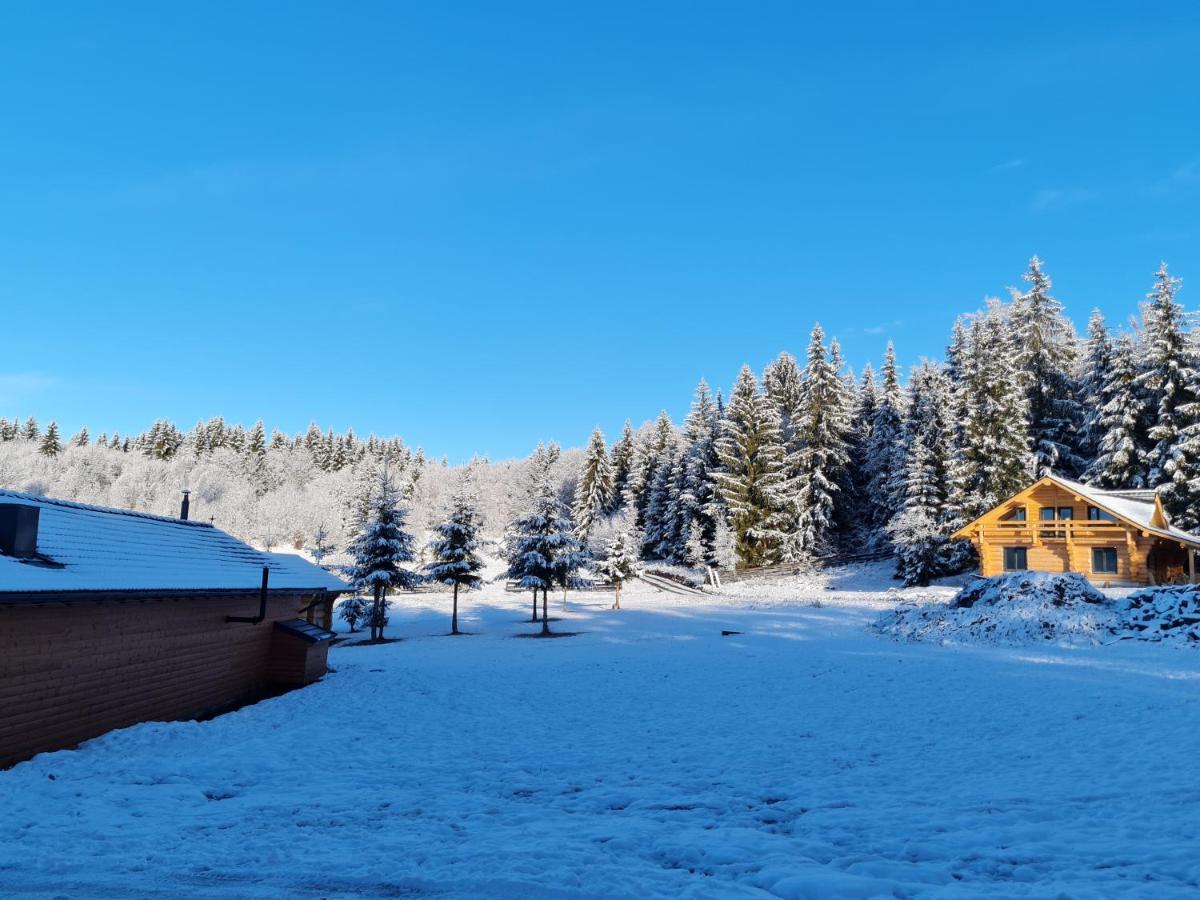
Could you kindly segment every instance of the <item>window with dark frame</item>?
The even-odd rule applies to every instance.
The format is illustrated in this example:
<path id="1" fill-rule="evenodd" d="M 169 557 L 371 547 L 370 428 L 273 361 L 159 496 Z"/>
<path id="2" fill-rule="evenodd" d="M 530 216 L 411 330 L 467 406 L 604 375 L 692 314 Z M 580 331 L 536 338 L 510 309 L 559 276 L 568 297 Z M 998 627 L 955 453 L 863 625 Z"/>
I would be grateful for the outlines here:
<path id="1" fill-rule="evenodd" d="M 1027 570 L 1027 548 L 1023 547 L 1004 547 L 1004 567 L 1006 571 L 1018 571 Z"/>
<path id="2" fill-rule="evenodd" d="M 1092 549 L 1092 569 L 1095 574 L 1118 574 L 1118 561 L 1116 548 L 1105 548 L 1100 547 Z"/>
<path id="3" fill-rule="evenodd" d="M 1088 506 L 1087 511 L 1087 518 L 1091 521 L 1117 521 L 1117 517 L 1107 511 L 1094 506 Z"/>

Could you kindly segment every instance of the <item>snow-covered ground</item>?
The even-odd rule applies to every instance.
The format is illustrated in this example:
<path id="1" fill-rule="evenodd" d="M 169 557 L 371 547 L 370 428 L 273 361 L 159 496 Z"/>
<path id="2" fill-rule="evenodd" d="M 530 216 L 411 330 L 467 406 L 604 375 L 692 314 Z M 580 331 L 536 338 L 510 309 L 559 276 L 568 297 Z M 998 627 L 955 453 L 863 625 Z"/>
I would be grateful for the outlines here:
<path id="1" fill-rule="evenodd" d="M 765 897 L 1194 896 L 1200 889 L 1200 652 L 1138 643 L 1092 648 L 947 647 L 889 642 L 865 626 L 897 599 L 950 597 L 951 586 L 891 593 L 879 566 L 769 583 L 742 583 L 703 603 L 630 585 L 617 612 L 607 594 L 576 594 L 553 627 L 581 634 L 553 641 L 512 639 L 530 631 L 526 595 L 505 595 L 496 587 L 463 599 L 464 625 L 475 636 L 448 639 L 447 597 L 419 594 L 395 610 L 389 632 L 402 642 L 332 650 L 333 673 L 317 685 L 208 722 L 142 725 L 0 772 L 0 895 L 91 897 Z"/>

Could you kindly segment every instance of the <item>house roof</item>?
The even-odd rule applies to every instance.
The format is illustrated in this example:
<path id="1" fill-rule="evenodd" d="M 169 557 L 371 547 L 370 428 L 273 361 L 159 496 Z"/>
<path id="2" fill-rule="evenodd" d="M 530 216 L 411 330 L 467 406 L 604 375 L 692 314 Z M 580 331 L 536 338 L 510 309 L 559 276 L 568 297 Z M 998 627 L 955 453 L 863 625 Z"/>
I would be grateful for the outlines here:
<path id="1" fill-rule="evenodd" d="M 293 592 L 346 591 L 348 586 L 339 578 L 296 555 L 260 552 L 210 524 L 46 498 L 0 489 L 0 503 L 39 507 L 38 552 L 57 565 L 47 566 L 0 554 L 0 595 L 20 594 L 37 595 L 84 592 L 255 592 L 260 588 L 263 566 L 269 569 L 269 589 Z"/>
<path id="2" fill-rule="evenodd" d="M 1200 548 L 1200 536 L 1172 526 L 1167 515 L 1158 501 L 1156 490 L 1103 489 L 1081 483 L 1050 473 L 1004 502 L 1008 502 L 1045 481 L 1053 482 L 1087 501 L 1092 505 L 1107 511 L 1123 521 L 1151 534 L 1189 544 Z M 965 536 L 979 518 L 955 532 L 955 536 Z"/>

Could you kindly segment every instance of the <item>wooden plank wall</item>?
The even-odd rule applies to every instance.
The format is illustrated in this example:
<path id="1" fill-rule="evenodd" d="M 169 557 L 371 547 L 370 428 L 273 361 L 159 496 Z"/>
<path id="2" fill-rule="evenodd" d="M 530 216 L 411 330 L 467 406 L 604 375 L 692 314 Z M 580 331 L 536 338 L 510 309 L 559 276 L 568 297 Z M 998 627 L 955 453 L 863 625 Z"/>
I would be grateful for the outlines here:
<path id="1" fill-rule="evenodd" d="M 44 751 L 67 748 L 108 731 L 145 721 L 192 718 L 234 703 L 265 685 L 274 620 L 295 618 L 305 598 L 271 597 L 265 621 L 255 625 L 225 622 L 225 615 L 257 615 L 259 599 L 202 598 L 0 604 L 0 768 Z"/>

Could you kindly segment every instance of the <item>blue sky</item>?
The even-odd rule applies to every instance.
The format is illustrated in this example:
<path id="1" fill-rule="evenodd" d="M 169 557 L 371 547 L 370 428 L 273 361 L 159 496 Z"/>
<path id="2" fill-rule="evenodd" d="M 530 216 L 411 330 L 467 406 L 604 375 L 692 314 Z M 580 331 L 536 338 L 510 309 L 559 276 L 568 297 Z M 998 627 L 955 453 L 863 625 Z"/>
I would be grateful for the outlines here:
<path id="1" fill-rule="evenodd" d="M 759 369 L 783 349 L 802 354 L 815 319 L 839 339 L 856 370 L 894 340 L 905 365 L 941 351 L 955 315 L 1016 284 L 1031 254 L 1043 256 L 1058 295 L 1081 324 L 1095 305 L 1119 323 L 1135 310 L 1161 258 L 1187 281 L 1200 278 L 1200 96 L 1195 59 L 1200 17 L 1191 5 L 1044 4 L 975 10 L 964 4 L 806 6 L 796 3 L 413 4 L 357 3 L 8 5 L 0 15 L 0 306 L 6 338 L 0 369 L 0 415 L 56 417 L 65 428 L 140 430 L 162 414 L 184 425 L 214 415 L 298 431 L 310 422 L 401 436 L 435 455 L 524 456 L 540 438 L 581 445 L 596 423 L 614 438 L 623 420 L 684 413 L 699 377 L 726 388 L 744 361 Z"/>

